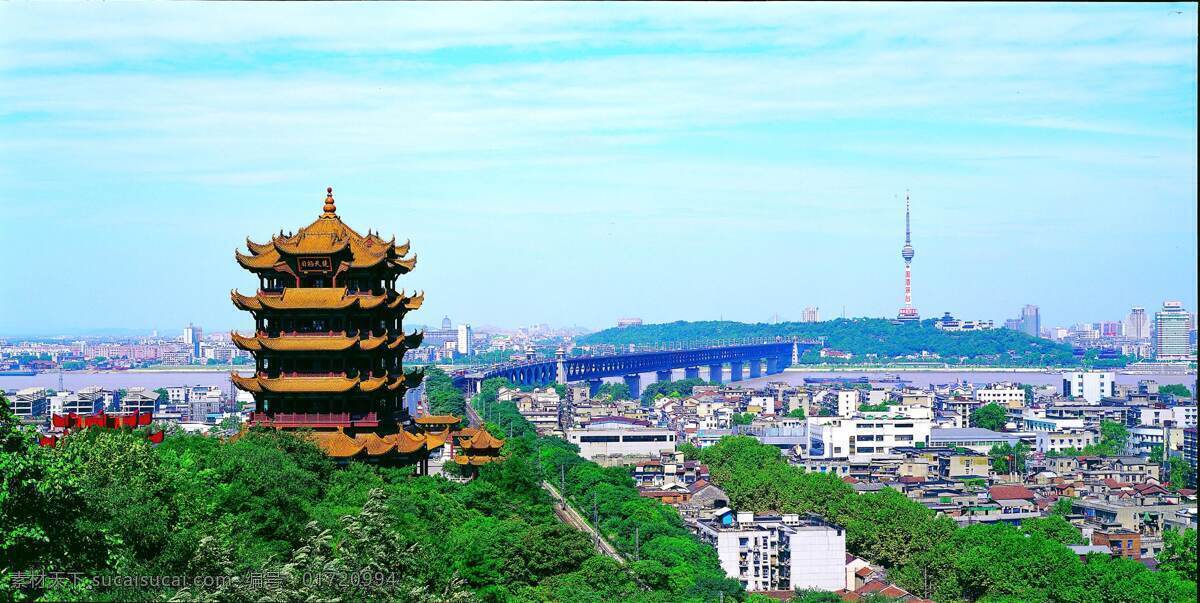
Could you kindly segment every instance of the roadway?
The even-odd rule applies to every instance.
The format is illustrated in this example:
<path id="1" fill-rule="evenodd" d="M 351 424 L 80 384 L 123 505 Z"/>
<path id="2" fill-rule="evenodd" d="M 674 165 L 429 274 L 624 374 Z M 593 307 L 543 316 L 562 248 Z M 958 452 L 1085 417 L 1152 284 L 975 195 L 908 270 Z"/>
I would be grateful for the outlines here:
<path id="1" fill-rule="evenodd" d="M 623 565 L 627 562 L 612 544 L 606 540 L 592 525 L 588 523 L 572 505 L 560 494 L 556 488 L 547 481 L 542 481 L 542 487 L 547 490 L 555 501 L 555 512 L 559 519 L 591 537 L 598 552 L 603 553 Z"/>
<path id="2" fill-rule="evenodd" d="M 583 517 L 561 494 L 554 486 L 543 480 L 541 485 L 551 496 L 554 500 L 554 507 L 555 513 L 559 520 L 590 536 L 597 550 L 602 553 L 612 558 L 621 564 L 625 564 L 625 560 L 613 545 L 602 536 Z M 481 427 L 484 422 L 468 399 L 464 407 L 469 424 L 473 427 Z"/>

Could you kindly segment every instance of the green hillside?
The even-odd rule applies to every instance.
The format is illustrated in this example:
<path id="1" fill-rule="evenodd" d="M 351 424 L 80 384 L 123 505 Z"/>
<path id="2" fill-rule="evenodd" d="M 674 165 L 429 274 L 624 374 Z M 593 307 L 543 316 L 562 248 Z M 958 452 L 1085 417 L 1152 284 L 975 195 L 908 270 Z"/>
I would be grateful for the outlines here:
<path id="1" fill-rule="evenodd" d="M 1124 365 L 1128 359 L 1098 361 L 1092 351 L 1082 359 L 1073 356 L 1071 346 L 1037 338 L 1009 329 L 954 333 L 937 330 L 930 319 L 913 324 L 895 324 L 889 320 L 872 318 L 854 318 L 811 323 L 790 322 L 753 324 L 728 321 L 675 322 L 607 329 L 578 339 L 580 345 L 606 344 L 621 345 L 636 344 L 643 345 L 710 342 L 718 340 L 776 337 L 814 339 L 823 338 L 825 348 L 853 353 L 853 363 L 868 361 L 886 362 L 926 352 L 952 364 L 1012 366 L 1072 366 L 1083 364 L 1098 366 Z M 814 352 L 802 358 L 801 363 L 830 362 Z"/>

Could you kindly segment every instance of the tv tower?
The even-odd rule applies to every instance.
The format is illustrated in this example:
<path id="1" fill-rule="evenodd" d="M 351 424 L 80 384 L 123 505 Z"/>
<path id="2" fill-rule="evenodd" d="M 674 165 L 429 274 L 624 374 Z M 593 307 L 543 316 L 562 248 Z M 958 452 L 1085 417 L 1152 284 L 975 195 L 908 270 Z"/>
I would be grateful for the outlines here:
<path id="1" fill-rule="evenodd" d="M 914 322 L 919 320 L 919 311 L 912 306 L 911 283 L 911 262 L 916 252 L 911 244 L 910 215 L 910 198 L 906 190 L 905 233 L 905 244 L 902 248 L 901 254 L 905 264 L 905 283 L 904 306 L 898 311 L 897 322 Z"/>

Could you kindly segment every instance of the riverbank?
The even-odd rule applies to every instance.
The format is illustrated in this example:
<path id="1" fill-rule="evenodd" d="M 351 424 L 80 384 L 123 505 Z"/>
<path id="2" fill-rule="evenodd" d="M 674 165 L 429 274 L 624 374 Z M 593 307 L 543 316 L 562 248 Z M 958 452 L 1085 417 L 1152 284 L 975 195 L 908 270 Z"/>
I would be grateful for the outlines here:
<path id="1" fill-rule="evenodd" d="M 1000 367 L 980 366 L 976 367 L 948 366 L 899 366 L 877 365 L 843 365 L 818 364 L 810 365 L 791 366 L 785 369 L 786 372 L 800 372 L 804 373 L 821 372 L 889 373 L 910 372 L 944 372 L 948 373 L 961 372 L 970 373 L 974 372 L 991 373 L 1050 373 L 1057 374 L 1066 370 L 1080 370 L 1071 368 L 1058 369 L 1054 368 L 1019 367 Z"/>

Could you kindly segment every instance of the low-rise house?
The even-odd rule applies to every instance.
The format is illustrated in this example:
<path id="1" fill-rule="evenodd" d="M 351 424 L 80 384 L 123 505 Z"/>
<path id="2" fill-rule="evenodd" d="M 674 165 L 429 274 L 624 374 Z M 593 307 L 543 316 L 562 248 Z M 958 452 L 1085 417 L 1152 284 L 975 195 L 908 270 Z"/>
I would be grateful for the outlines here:
<path id="1" fill-rule="evenodd" d="M 709 476 L 708 467 L 695 460 L 685 460 L 682 452 L 672 451 L 659 453 L 658 458 L 640 462 L 635 465 L 633 471 L 633 476 L 636 482 L 640 485 L 663 487 L 677 484 L 687 486 L 699 480 L 707 480 Z"/>

